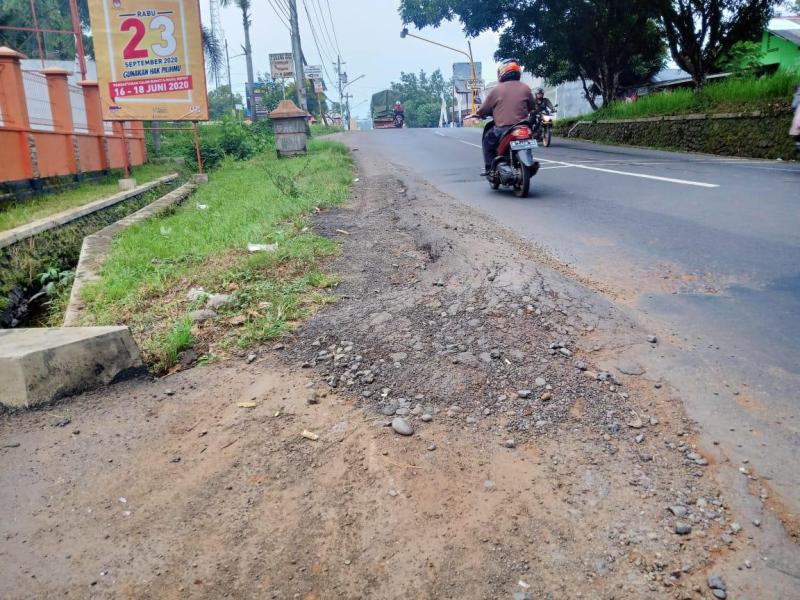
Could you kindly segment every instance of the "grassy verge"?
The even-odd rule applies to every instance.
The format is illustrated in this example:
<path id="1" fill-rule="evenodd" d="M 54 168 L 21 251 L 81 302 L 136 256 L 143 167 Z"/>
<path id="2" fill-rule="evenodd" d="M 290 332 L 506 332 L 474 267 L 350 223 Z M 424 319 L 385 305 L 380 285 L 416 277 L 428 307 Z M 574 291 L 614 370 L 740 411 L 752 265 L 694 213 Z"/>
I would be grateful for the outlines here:
<path id="1" fill-rule="evenodd" d="M 800 74 L 786 71 L 780 71 L 773 75 L 762 77 L 732 77 L 708 84 L 698 91 L 686 88 L 654 93 L 639 97 L 637 101 L 632 103 L 616 102 L 582 118 L 586 120 L 604 120 L 631 119 L 699 113 L 728 113 L 767 110 L 789 106 L 793 94 L 800 78 Z"/>
<path id="2" fill-rule="evenodd" d="M 312 135 L 315 136 L 319 136 L 331 134 L 343 131 L 345 130 L 341 127 L 330 125 L 326 125 L 319 123 L 315 123 L 310 126 Z"/>
<path id="3" fill-rule="evenodd" d="M 191 348 L 198 357 L 220 354 L 231 348 L 246 348 L 281 336 L 296 322 L 331 297 L 321 292 L 335 281 L 323 271 L 324 259 L 336 252 L 335 242 L 308 233 L 307 217 L 317 209 L 338 204 L 346 199 L 352 178 L 352 165 L 346 148 L 330 141 L 310 140 L 308 157 L 279 161 L 272 152 L 264 152 L 246 161 L 227 160 L 211 176 L 210 183 L 199 188 L 193 197 L 169 216 L 146 221 L 129 229 L 115 239 L 111 255 L 103 267 L 101 280 L 86 290 L 85 297 L 94 322 L 101 324 L 129 324 L 147 359 L 158 372 L 174 366 L 182 351 Z M 187 315 L 203 306 L 205 299 L 188 300 L 189 289 L 201 287 L 210 293 L 231 294 L 231 301 L 217 311 L 218 318 L 194 325 Z M 249 244 L 278 244 L 274 251 L 248 253 Z"/>
<path id="4" fill-rule="evenodd" d="M 5 231 L 62 211 L 81 206 L 118 192 L 117 180 L 120 175 L 115 174 L 106 179 L 99 182 L 88 182 L 71 189 L 48 195 L 36 196 L 17 202 L 12 202 L 4 209 L 0 211 L 0 231 Z M 143 184 L 178 170 L 177 166 L 173 164 L 148 164 L 133 168 L 133 176 L 139 184 Z"/>

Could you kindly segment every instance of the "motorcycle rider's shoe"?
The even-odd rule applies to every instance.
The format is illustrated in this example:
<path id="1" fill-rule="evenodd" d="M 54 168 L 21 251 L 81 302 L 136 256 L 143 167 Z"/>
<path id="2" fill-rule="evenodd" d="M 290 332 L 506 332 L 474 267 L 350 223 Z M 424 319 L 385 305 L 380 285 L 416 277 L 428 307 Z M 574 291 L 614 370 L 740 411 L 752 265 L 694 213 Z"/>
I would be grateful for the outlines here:
<path id="1" fill-rule="evenodd" d="M 486 177 L 489 175 L 490 171 L 490 167 L 484 167 L 483 171 L 480 174 L 481 177 Z"/>

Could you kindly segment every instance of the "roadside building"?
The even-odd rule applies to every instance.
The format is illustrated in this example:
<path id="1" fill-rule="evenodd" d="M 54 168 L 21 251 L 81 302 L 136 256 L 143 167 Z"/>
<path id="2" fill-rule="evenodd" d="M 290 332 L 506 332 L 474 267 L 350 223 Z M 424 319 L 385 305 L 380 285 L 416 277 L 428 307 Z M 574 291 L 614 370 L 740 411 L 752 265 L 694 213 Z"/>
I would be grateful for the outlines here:
<path id="1" fill-rule="evenodd" d="M 779 17 L 771 19 L 767 28 L 763 33 L 761 43 L 762 54 L 760 60 L 761 64 L 774 70 L 781 68 L 789 70 L 793 69 L 800 70 L 800 16 L 790 16 L 788 17 Z"/>

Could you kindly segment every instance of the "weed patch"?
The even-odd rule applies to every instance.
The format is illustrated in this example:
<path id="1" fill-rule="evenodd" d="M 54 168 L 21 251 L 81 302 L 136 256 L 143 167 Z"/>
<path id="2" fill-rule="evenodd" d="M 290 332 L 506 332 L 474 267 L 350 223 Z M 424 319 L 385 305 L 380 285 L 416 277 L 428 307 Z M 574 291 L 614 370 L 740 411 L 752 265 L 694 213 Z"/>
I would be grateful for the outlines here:
<path id="1" fill-rule="evenodd" d="M 305 221 L 310 213 L 345 201 L 352 181 L 352 164 L 346 148 L 330 141 L 310 140 L 308 157 L 284 160 L 267 150 L 244 162 L 226 158 L 209 183 L 199 188 L 191 200 L 166 217 L 152 219 L 131 227 L 114 240 L 111 254 L 103 267 L 100 281 L 84 290 L 92 322 L 100 324 L 128 324 L 155 371 L 169 370 L 179 361 L 181 352 L 191 346 L 197 356 L 248 348 L 285 334 L 298 321 L 331 298 L 323 291 L 336 281 L 323 271 L 325 259 L 338 251 L 334 241 L 311 234 Z M 228 294 L 230 301 L 215 309 L 218 317 L 201 323 L 189 323 L 190 337 L 185 334 L 188 314 L 201 306 L 186 297 L 191 288 L 202 288 L 210 294 Z M 249 243 L 270 246 L 270 251 L 248 252 Z"/>

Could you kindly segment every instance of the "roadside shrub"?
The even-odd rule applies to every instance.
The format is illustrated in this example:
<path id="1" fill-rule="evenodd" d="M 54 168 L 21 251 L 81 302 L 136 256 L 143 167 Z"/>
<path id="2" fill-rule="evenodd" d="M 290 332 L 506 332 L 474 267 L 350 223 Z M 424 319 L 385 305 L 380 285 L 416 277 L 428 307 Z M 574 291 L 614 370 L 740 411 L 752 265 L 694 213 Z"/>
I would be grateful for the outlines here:
<path id="1" fill-rule="evenodd" d="M 222 135 L 220 139 L 220 146 L 225 154 L 237 160 L 245 160 L 251 157 L 256 151 L 255 145 L 249 134 L 245 131 L 242 125 L 223 129 Z"/>
<path id="2" fill-rule="evenodd" d="M 200 139 L 199 146 L 204 171 L 209 171 L 218 167 L 222 162 L 225 156 L 225 152 L 220 142 L 216 140 Z M 195 171 L 198 169 L 196 150 L 193 143 L 184 149 L 184 156 L 187 167 Z"/>

